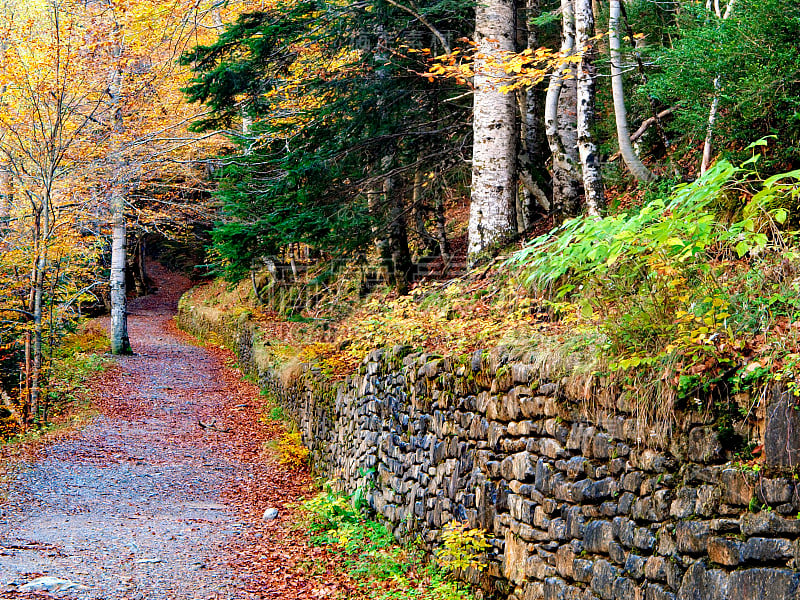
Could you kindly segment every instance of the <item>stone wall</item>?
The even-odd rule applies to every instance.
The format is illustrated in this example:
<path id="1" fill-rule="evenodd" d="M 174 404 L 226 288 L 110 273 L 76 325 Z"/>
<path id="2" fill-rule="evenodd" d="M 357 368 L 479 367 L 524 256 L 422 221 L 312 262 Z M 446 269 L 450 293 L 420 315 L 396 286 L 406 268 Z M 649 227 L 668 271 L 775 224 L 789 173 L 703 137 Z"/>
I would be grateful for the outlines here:
<path id="1" fill-rule="evenodd" d="M 237 350 L 242 361 L 294 416 L 317 467 L 352 491 L 359 487 L 370 491 L 371 505 L 391 524 L 398 539 L 418 536 L 435 544 L 445 523 L 455 519 L 486 530 L 492 543 L 491 562 L 480 583 L 513 599 L 787 600 L 800 598 L 800 497 L 792 473 L 800 429 L 794 398 L 779 390 L 754 405 L 742 433 L 754 437 L 766 460 L 758 467 L 737 463 L 733 451 L 721 442 L 713 415 L 686 409 L 671 422 L 644 429 L 636 417 L 636 404 L 606 389 L 588 390 L 498 349 L 459 359 L 411 353 L 404 347 L 370 353 L 357 372 L 338 385 L 325 384 L 311 365 L 287 387 L 257 360 L 258 339 L 248 322 L 212 323 L 196 308 L 182 305 L 181 325 L 196 333 L 218 330 Z"/>

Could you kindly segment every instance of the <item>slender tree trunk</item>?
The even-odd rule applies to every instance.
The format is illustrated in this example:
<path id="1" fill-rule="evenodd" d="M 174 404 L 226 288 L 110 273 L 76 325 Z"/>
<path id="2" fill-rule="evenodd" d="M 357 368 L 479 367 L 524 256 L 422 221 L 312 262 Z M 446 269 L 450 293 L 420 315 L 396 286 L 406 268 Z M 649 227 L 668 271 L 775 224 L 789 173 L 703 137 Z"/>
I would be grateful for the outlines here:
<path id="1" fill-rule="evenodd" d="M 577 166 L 577 136 L 575 132 L 575 81 L 573 73 L 567 73 L 568 67 L 564 64 L 560 64 L 551 77 L 545 100 L 544 115 L 545 132 L 552 156 L 553 184 L 553 202 L 552 211 L 559 217 L 574 214 L 577 209 L 580 190 L 580 181 Z M 564 57 L 573 54 L 575 49 L 575 27 L 573 5 L 573 0 L 561 0 L 562 28 L 562 40 L 560 52 Z"/>
<path id="2" fill-rule="evenodd" d="M 540 141 L 543 128 L 541 98 L 539 86 L 530 86 L 519 92 L 518 99 L 521 117 L 521 148 L 519 164 L 520 171 L 519 175 L 523 185 L 517 208 L 518 231 L 521 233 L 530 229 L 536 214 L 549 213 L 551 208 L 551 202 L 547 195 L 553 191 L 542 182 L 544 169 L 545 158 Z M 537 31 L 534 21 L 540 14 L 540 0 L 528 0 L 523 9 L 525 14 L 517 18 L 524 26 L 524 38 L 519 45 L 535 51 L 539 46 Z"/>
<path id="3" fill-rule="evenodd" d="M 577 120 L 578 146 L 583 176 L 586 209 L 589 215 L 598 216 L 605 205 L 604 191 L 599 158 L 592 131 L 595 118 L 595 94 L 596 70 L 594 62 L 596 53 L 594 43 L 591 39 L 594 35 L 594 18 L 591 0 L 576 0 L 576 45 L 582 56 L 578 69 L 577 90 Z"/>
<path id="4" fill-rule="evenodd" d="M 39 233 L 34 271 L 33 292 L 33 335 L 31 385 L 31 419 L 34 424 L 38 424 L 40 419 L 40 409 L 43 357 L 43 349 L 42 345 L 44 324 L 43 319 L 44 285 L 47 264 L 47 247 L 50 234 L 50 184 L 48 183 L 44 192 L 41 209 L 41 225 Z"/>
<path id="5" fill-rule="evenodd" d="M 682 179 L 680 170 L 672 158 L 669 152 L 671 145 L 662 121 L 663 117 L 671 113 L 673 109 L 667 109 L 669 112 L 660 111 L 655 97 L 648 93 L 648 102 L 651 110 L 652 116 L 644 122 L 637 131 L 631 137 L 631 142 L 635 142 L 647 129 L 647 123 L 651 123 L 655 124 L 657 133 L 661 141 L 665 151 L 670 168 L 676 179 Z M 639 50 L 640 46 L 638 40 L 634 45 L 633 54 L 637 63 L 637 67 L 642 84 L 646 85 L 648 81 L 643 60 Z M 634 41 L 635 35 L 628 18 L 624 0 L 619 5 L 621 15 L 625 25 L 625 30 L 629 39 Z"/>
<path id="6" fill-rule="evenodd" d="M 420 245 L 419 251 L 421 255 L 430 255 L 436 253 L 437 243 L 437 239 L 428 230 L 426 226 L 425 221 L 430 209 L 424 198 L 424 181 L 423 172 L 418 166 L 414 173 L 414 178 L 412 190 L 412 202 L 413 228 Z"/>
<path id="7" fill-rule="evenodd" d="M 112 224 L 112 237 L 110 283 L 111 321 L 111 350 L 114 355 L 128 354 L 132 352 L 127 329 L 127 301 L 126 278 L 127 256 L 127 227 L 125 217 L 125 177 L 122 153 L 122 142 L 121 137 L 124 131 L 122 100 L 123 74 L 121 64 L 118 63 L 112 75 L 109 93 L 114 113 L 114 127 L 112 133 L 114 140 L 112 147 L 115 154 L 115 170 L 109 204 Z M 114 50 L 121 62 L 123 50 L 120 43 Z"/>
<path id="8" fill-rule="evenodd" d="M 515 3 L 511 0 L 487 0 L 477 4 L 475 40 L 477 47 L 474 82 L 475 86 L 473 128 L 474 133 L 468 253 L 470 262 L 475 262 L 481 254 L 511 237 L 516 233 L 516 201 L 517 183 L 516 168 L 517 152 L 516 103 L 515 94 L 503 93 L 500 88 L 509 81 L 505 73 L 496 63 L 502 61 L 504 54 L 515 50 Z"/>
<path id="9" fill-rule="evenodd" d="M 390 219 L 389 226 L 389 251 L 391 263 L 392 282 L 399 293 L 404 294 L 408 292 L 412 265 L 408 244 L 407 228 L 403 198 L 403 194 L 398 190 L 393 177 L 387 177 L 384 181 L 384 197 L 388 207 Z"/>
<path id="10" fill-rule="evenodd" d="M 22 397 L 22 406 L 23 420 L 27 423 L 31 423 L 31 387 L 33 366 L 32 361 L 33 340 L 31 331 L 25 331 L 24 354 L 24 362 L 23 369 L 24 383 Z M 29 305 L 32 309 L 33 302 L 31 301 Z"/>
<path id="11" fill-rule="evenodd" d="M 630 140 L 630 132 L 628 126 L 623 83 L 621 59 L 620 24 L 621 0 L 610 0 L 609 27 L 609 43 L 611 70 L 611 79 L 613 100 L 618 141 L 621 155 L 625 163 L 630 171 L 638 181 L 651 181 L 656 178 L 651 171 L 644 165 L 636 154 Z"/>
<path id="12" fill-rule="evenodd" d="M 120 190 L 116 189 L 112 193 L 110 203 L 112 218 L 112 249 L 110 282 L 111 294 L 111 349 L 113 354 L 131 354 L 131 349 L 127 328 L 126 252 L 127 230 L 124 211 L 125 207 L 124 196 Z"/>
<path id="13" fill-rule="evenodd" d="M 716 75 L 713 81 L 714 92 L 707 122 L 706 131 L 700 169 L 701 175 L 705 173 L 710 165 L 713 143 L 713 137 L 718 113 L 721 85 L 721 80 L 720 75 Z M 736 0 L 729 0 L 724 13 L 721 12 L 718 2 L 715 2 L 714 9 L 717 16 L 723 20 L 727 20 L 731 14 Z M 710 8 L 710 3 L 707 3 L 707 8 Z"/>
<path id="14" fill-rule="evenodd" d="M 436 196 L 435 211 L 436 235 L 443 264 L 443 274 L 448 272 L 450 268 L 452 259 L 449 241 L 447 235 L 446 225 L 445 204 L 441 192 Z"/>
<path id="15" fill-rule="evenodd" d="M 7 225 L 11 215 L 11 208 L 13 204 L 14 186 L 11 170 L 6 164 L 0 167 L 0 228 L 3 228 Z M 3 232 L 0 229 L 0 234 Z"/>
<path id="16" fill-rule="evenodd" d="M 381 198 L 383 188 L 374 183 L 372 183 L 366 193 L 368 205 L 368 209 L 373 221 L 372 228 L 372 233 L 375 247 L 378 253 L 380 262 L 380 277 L 388 284 L 392 281 L 390 243 L 387 233 L 382 227 L 383 205 Z"/>

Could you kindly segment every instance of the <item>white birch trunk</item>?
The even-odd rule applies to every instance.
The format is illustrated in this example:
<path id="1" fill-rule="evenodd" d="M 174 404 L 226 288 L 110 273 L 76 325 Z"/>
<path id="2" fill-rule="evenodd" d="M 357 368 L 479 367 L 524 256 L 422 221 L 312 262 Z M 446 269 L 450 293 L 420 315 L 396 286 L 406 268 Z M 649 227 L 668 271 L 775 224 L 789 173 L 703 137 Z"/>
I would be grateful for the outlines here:
<path id="1" fill-rule="evenodd" d="M 627 112 L 625 103 L 621 59 L 620 25 L 621 7 L 621 0 L 610 0 L 609 27 L 609 47 L 610 53 L 612 93 L 618 141 L 621 155 L 627 167 L 638 181 L 651 181 L 656 178 L 651 171 L 644 165 L 636 154 L 630 139 L 630 133 L 627 120 Z"/>
<path id="2" fill-rule="evenodd" d="M 513 236 L 516 230 L 516 218 L 515 211 L 517 186 L 516 167 L 517 132 L 515 94 L 501 92 L 500 88 L 510 82 L 502 69 L 496 66 L 506 52 L 514 52 L 515 30 L 515 6 L 512 0 L 488 0 L 477 4 L 475 40 L 477 44 L 474 81 L 475 85 L 473 129 L 474 135 L 468 254 L 470 262 L 475 263 L 480 254 Z"/>
<path id="3" fill-rule="evenodd" d="M 127 231 L 125 218 L 124 171 L 123 158 L 121 154 L 122 142 L 120 138 L 124 130 L 122 110 L 123 71 L 118 65 L 113 73 L 109 91 L 114 118 L 114 122 L 112 151 L 115 152 L 115 175 L 112 182 L 113 187 L 109 201 L 112 225 L 112 249 L 110 277 L 111 325 L 111 344 L 112 354 L 131 354 L 131 349 L 127 328 L 127 307 L 126 274 L 127 252 Z M 122 50 L 120 46 L 117 50 L 121 56 Z"/>
<path id="4" fill-rule="evenodd" d="M 577 120 L 578 146 L 583 176 L 586 210 L 589 215 L 598 216 L 605 204 L 603 185 L 599 157 L 592 133 L 592 128 L 595 117 L 595 91 L 596 69 L 594 63 L 594 42 L 589 40 L 594 36 L 594 19 L 591 0 L 576 0 L 575 16 L 576 22 L 576 45 L 582 56 L 578 69 L 577 86 Z"/>
<path id="5" fill-rule="evenodd" d="M 713 143 L 714 130 L 717 118 L 719 103 L 719 95 L 721 88 L 721 80 L 718 74 L 713 81 L 714 93 L 709 113 L 707 124 L 700 170 L 701 175 L 705 173 L 710 165 Z M 715 2 L 714 11 L 719 18 L 726 20 L 730 17 L 736 0 L 729 0 L 725 12 L 721 13 L 718 1 Z M 707 3 L 707 9 L 711 8 Z"/>
<path id="6" fill-rule="evenodd" d="M 569 92 L 574 92 L 574 73 L 566 73 L 568 67 L 561 63 L 552 75 L 546 96 L 544 116 L 545 132 L 553 159 L 553 209 L 558 215 L 571 213 L 577 202 L 579 193 L 577 161 L 577 143 L 574 134 L 574 96 Z M 562 40 L 560 52 L 564 57 L 573 54 L 575 49 L 575 26 L 572 0 L 561 0 L 562 26 Z"/>

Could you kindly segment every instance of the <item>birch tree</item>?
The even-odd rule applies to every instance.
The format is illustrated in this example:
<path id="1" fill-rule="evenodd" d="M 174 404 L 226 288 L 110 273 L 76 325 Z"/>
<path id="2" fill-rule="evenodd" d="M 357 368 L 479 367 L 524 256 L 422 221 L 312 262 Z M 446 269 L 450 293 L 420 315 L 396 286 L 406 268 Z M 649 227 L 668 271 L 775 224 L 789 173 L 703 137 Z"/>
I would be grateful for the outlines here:
<path id="1" fill-rule="evenodd" d="M 706 135 L 704 141 L 700 170 L 701 174 L 705 173 L 709 167 L 712 153 L 714 131 L 719 107 L 721 84 L 721 77 L 718 73 L 714 78 L 713 83 L 714 92 L 706 126 Z M 723 14 L 718 0 L 713 1 L 713 10 L 719 20 L 725 21 L 729 18 L 734 8 L 735 0 L 729 0 Z M 710 12 L 712 9 L 712 4 L 711 0 L 707 0 L 706 9 Z"/>
<path id="2" fill-rule="evenodd" d="M 124 170 L 121 138 L 124 132 L 122 97 L 124 80 L 124 74 L 121 63 L 124 45 L 121 39 L 117 41 L 112 49 L 115 60 L 111 74 L 109 89 L 110 105 L 113 122 L 111 134 L 111 143 L 114 165 L 109 204 L 111 215 L 112 235 L 110 281 L 111 321 L 110 335 L 112 354 L 128 354 L 132 352 L 127 329 L 127 301 L 126 278 L 127 248 L 127 229 L 125 217 Z M 119 30 L 117 26 L 115 34 L 119 35 Z"/>
<path id="3" fill-rule="evenodd" d="M 611 77 L 612 90 L 617 137 L 621 156 L 627 167 L 638 181 L 651 181 L 656 178 L 651 171 L 644 165 L 636 154 L 633 147 L 627 120 L 627 113 L 625 101 L 622 71 L 620 32 L 621 0 L 610 0 L 609 25 L 609 42 Z"/>
<path id="4" fill-rule="evenodd" d="M 580 191 L 580 177 L 578 169 L 577 138 L 575 128 L 575 79 L 568 62 L 561 62 L 556 68 L 551 76 L 545 100 L 544 115 L 545 131 L 552 157 L 553 183 L 553 211 L 556 215 L 571 214 L 576 212 Z M 568 57 L 575 53 L 575 22 L 573 6 L 573 0 L 561 0 L 561 16 L 562 20 L 560 53 L 564 57 Z"/>
<path id="5" fill-rule="evenodd" d="M 604 191 L 599 158 L 592 130 L 595 119 L 595 95 L 596 77 L 594 37 L 594 16 L 591 0 L 575 0 L 576 44 L 581 55 L 577 78 L 577 122 L 578 146 L 581 163 L 585 195 L 585 202 L 587 213 L 597 217 L 605 204 Z"/>
<path id="6" fill-rule="evenodd" d="M 489 0 L 477 3 L 475 37 L 477 53 L 475 58 L 472 175 L 470 211 L 468 234 L 468 255 L 473 263 L 481 253 L 511 237 L 516 232 L 517 152 L 516 117 L 516 100 L 514 94 L 505 93 L 500 89 L 509 81 L 500 63 L 505 55 L 515 50 L 515 4 L 513 0 Z"/>

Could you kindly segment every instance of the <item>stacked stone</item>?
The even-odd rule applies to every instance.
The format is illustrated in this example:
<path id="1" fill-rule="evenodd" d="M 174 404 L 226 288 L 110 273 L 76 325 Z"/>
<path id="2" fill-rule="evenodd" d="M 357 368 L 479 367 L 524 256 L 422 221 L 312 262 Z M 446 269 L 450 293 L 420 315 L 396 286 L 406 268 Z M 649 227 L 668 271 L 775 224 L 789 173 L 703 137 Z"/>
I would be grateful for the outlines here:
<path id="1" fill-rule="evenodd" d="M 793 600 L 800 597 L 800 498 L 795 480 L 785 469 L 797 454 L 791 422 L 770 423 L 771 408 L 790 401 L 785 394 L 776 396 L 753 429 L 767 442 L 775 428 L 783 433 L 765 451 L 770 474 L 734 462 L 719 440 L 710 416 L 692 411 L 678 416 L 669 443 L 648 443 L 633 409 L 604 389 L 597 393 L 596 403 L 607 410 L 590 414 L 567 391 L 567 381 L 550 381 L 530 363 L 510 361 L 502 352 L 478 352 L 464 361 L 417 353 L 401 347 L 369 353 L 359 371 L 332 390 L 321 392 L 313 368 L 307 368 L 299 384 L 287 390 L 268 373 L 259 375 L 296 419 L 320 471 L 338 479 L 344 490 L 365 492 L 374 510 L 388 520 L 399 539 L 421 538 L 432 545 L 440 539 L 442 527 L 454 519 L 487 530 L 492 548 L 486 576 L 508 597 L 520 600 L 635 600 Z"/>

